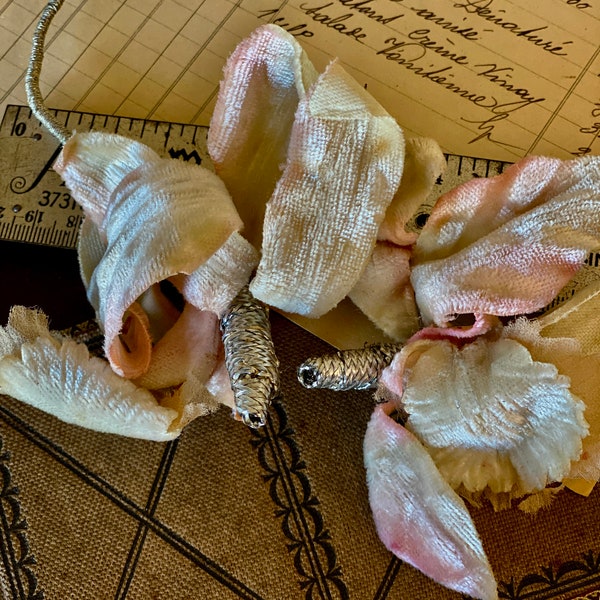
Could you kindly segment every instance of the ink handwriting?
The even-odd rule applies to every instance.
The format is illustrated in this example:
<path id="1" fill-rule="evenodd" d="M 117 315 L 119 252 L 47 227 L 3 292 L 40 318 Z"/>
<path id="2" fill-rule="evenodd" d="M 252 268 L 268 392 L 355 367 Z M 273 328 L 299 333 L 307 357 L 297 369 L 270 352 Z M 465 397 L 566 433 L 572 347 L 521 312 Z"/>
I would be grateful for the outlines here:
<path id="1" fill-rule="evenodd" d="M 313 37 L 319 28 L 323 27 L 362 44 L 377 56 L 396 64 L 413 75 L 426 80 L 469 103 L 473 108 L 459 119 L 473 127 L 475 134 L 469 144 L 484 140 L 511 149 L 517 147 L 501 139 L 497 127 L 519 111 L 545 101 L 544 97 L 538 96 L 528 87 L 520 83 L 514 67 L 498 62 L 475 62 L 469 56 L 470 42 L 481 42 L 484 32 L 491 32 L 489 28 L 480 31 L 467 23 L 438 14 L 432 10 L 411 6 L 410 0 L 389 0 L 396 6 L 402 5 L 408 12 L 384 11 L 378 3 L 376 11 L 372 0 L 306 0 L 296 5 L 302 17 L 292 20 L 283 15 L 280 8 L 266 9 L 259 12 L 258 16 L 279 25 L 296 37 Z M 549 53 L 562 57 L 565 43 L 561 46 L 534 35 L 545 28 L 527 29 L 498 16 L 504 11 L 494 9 L 493 0 L 461 0 L 454 3 L 455 9 L 474 14 L 539 46 Z M 366 27 L 365 19 L 385 25 L 411 14 L 422 21 L 421 27 L 410 30 L 410 26 L 381 43 L 376 40 L 380 29 Z M 486 82 L 485 86 L 460 83 L 465 67 Z M 425 23 L 435 29 L 424 27 Z"/>
<path id="2" fill-rule="evenodd" d="M 600 102 L 596 102 L 591 112 L 591 117 L 598 120 L 587 126 L 583 126 L 579 128 L 579 133 L 590 136 L 587 146 L 579 147 L 577 151 L 571 152 L 572 155 L 577 156 L 584 156 L 592 152 L 592 146 L 600 136 Z"/>
<path id="3" fill-rule="evenodd" d="M 483 19 L 518 37 L 523 39 L 549 53 L 558 56 L 568 56 L 564 46 L 574 43 L 571 41 L 565 41 L 558 44 L 553 41 L 547 40 L 537 34 L 548 29 L 548 26 L 528 28 L 523 27 L 517 23 L 506 20 L 505 16 L 501 16 L 492 12 L 494 0 L 463 0 L 465 1 L 453 3 L 454 8 L 459 8 L 463 9 L 470 14 L 474 14 Z M 505 13 L 504 9 L 498 9 L 497 13 Z"/>

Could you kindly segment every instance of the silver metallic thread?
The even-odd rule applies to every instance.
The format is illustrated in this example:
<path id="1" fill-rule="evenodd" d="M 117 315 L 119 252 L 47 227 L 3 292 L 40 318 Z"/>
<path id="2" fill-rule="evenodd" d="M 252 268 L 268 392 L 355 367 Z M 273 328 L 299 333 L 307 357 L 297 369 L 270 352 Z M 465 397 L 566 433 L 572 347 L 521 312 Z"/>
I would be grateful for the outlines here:
<path id="1" fill-rule="evenodd" d="M 310 389 L 328 389 L 336 391 L 363 390 L 375 388 L 379 377 L 384 368 L 391 363 L 395 354 L 403 347 L 399 344 L 373 344 L 360 349 L 346 350 L 308 359 L 297 368 L 298 379 L 303 386 Z"/>
<path id="2" fill-rule="evenodd" d="M 49 0 L 42 12 L 33 36 L 31 54 L 25 78 L 25 86 L 29 105 L 35 115 L 50 132 L 63 144 L 71 137 L 71 132 L 58 121 L 49 109 L 45 106 L 39 85 L 39 81 L 44 54 L 45 39 L 50 23 L 62 5 L 65 0 Z"/>
<path id="3" fill-rule="evenodd" d="M 268 308 L 253 297 L 248 288 L 244 287 L 232 302 L 221 321 L 221 329 L 225 352 L 225 361 L 234 394 L 236 408 L 244 423 L 253 428 L 259 428 L 265 424 L 269 405 L 273 399 L 279 392 L 279 365 L 271 338 Z"/>

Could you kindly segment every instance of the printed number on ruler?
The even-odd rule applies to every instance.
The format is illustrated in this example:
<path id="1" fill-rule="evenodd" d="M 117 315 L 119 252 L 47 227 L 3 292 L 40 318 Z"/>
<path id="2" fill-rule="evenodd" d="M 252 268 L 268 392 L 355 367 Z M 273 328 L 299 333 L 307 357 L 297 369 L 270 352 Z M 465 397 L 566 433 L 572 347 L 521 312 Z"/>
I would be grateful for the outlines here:
<path id="1" fill-rule="evenodd" d="M 73 199 L 59 176 L 51 168 L 61 149 L 57 140 L 46 130 L 32 114 L 29 107 L 10 105 L 7 109 L 0 125 L 0 240 L 6 240 L 70 248 L 75 248 L 82 217 L 81 208 Z M 70 130 L 82 131 L 97 130 L 115 133 L 142 141 L 162 156 L 196 163 L 211 168 L 206 147 L 207 127 L 102 115 L 72 111 L 56 111 L 56 117 Z"/>

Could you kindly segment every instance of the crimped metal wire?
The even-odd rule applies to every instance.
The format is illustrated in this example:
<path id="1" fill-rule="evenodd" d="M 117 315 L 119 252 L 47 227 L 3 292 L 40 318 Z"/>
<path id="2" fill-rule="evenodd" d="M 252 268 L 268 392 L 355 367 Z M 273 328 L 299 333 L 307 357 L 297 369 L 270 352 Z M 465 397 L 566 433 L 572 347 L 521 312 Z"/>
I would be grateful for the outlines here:
<path id="1" fill-rule="evenodd" d="M 25 78 L 25 86 L 29 105 L 35 115 L 52 134 L 63 144 L 68 140 L 71 134 L 67 128 L 57 121 L 51 111 L 45 106 L 39 85 L 39 81 L 43 60 L 46 35 L 51 22 L 54 17 L 63 4 L 64 0 L 49 0 L 42 12 L 33 36 L 31 54 Z"/>
<path id="2" fill-rule="evenodd" d="M 321 388 L 342 391 L 371 389 L 377 386 L 377 381 L 383 369 L 391 363 L 395 354 L 403 347 L 398 344 L 376 344 L 360 349 L 345 350 L 317 357 L 310 358 L 300 365 L 297 372 L 300 383 L 305 387 L 311 389 Z"/>
<path id="3" fill-rule="evenodd" d="M 225 361 L 234 394 L 237 411 L 245 424 L 253 428 L 259 428 L 265 424 L 268 408 L 272 400 L 279 392 L 279 365 L 271 337 L 268 308 L 254 298 L 246 285 L 238 294 L 221 320 L 221 329 L 225 352 Z"/>

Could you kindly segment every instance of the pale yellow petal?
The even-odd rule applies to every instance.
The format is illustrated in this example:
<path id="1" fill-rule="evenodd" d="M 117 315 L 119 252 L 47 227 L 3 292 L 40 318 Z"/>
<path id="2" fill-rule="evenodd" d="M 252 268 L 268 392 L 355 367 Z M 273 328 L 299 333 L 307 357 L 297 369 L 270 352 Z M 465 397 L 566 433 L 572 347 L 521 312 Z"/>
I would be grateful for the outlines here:
<path id="1" fill-rule="evenodd" d="M 404 165 L 400 186 L 386 212 L 378 233 L 378 239 L 392 242 L 400 246 L 411 245 L 417 240 L 418 233 L 407 230 L 406 226 L 411 221 L 419 207 L 427 200 L 437 180 L 444 172 L 447 165 L 443 152 L 435 140 L 428 138 L 407 138 L 406 143 Z"/>

